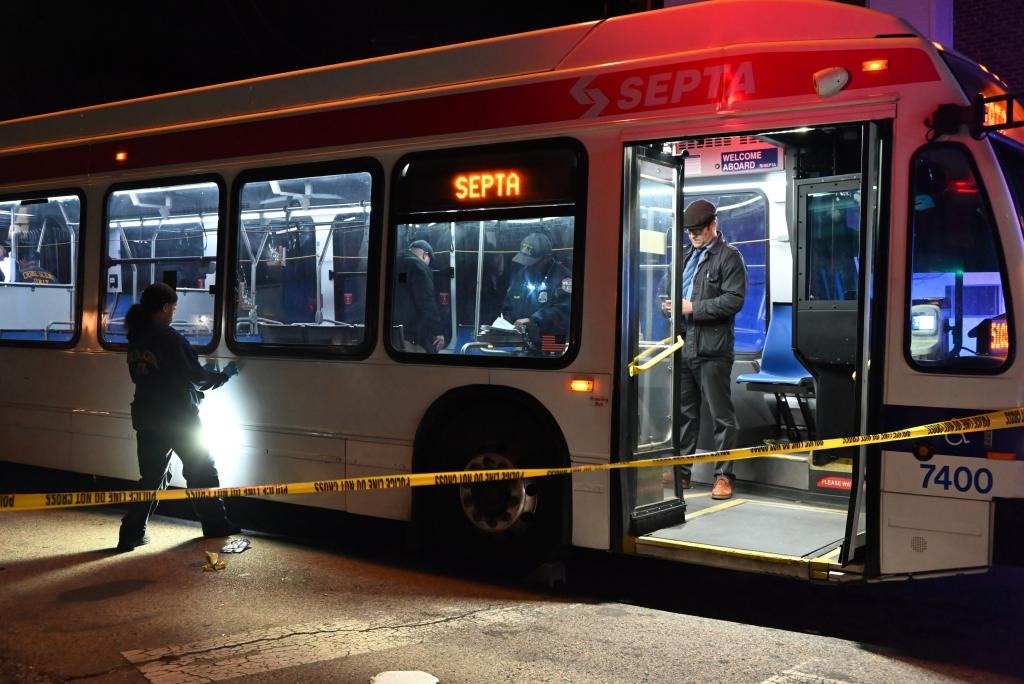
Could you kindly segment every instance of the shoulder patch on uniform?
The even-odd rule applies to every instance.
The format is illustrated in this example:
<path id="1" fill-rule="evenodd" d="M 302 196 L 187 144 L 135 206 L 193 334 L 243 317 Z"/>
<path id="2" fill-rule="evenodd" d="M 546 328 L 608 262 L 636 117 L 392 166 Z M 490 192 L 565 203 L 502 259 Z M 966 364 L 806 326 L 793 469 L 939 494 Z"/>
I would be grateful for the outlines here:
<path id="1" fill-rule="evenodd" d="M 571 294 L 572 290 L 572 278 L 563 278 L 561 282 L 561 288 L 565 293 Z"/>

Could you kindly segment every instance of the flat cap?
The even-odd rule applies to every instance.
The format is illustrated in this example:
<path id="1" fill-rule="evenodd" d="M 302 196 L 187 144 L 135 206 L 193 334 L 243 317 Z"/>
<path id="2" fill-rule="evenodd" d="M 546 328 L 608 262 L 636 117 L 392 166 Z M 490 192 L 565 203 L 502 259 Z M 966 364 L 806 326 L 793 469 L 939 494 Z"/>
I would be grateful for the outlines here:
<path id="1" fill-rule="evenodd" d="M 683 217 L 683 225 L 686 230 L 693 230 L 702 228 L 711 222 L 712 219 L 716 218 L 717 210 L 716 206 L 709 201 L 703 199 L 699 199 L 692 202 L 686 207 Z"/>

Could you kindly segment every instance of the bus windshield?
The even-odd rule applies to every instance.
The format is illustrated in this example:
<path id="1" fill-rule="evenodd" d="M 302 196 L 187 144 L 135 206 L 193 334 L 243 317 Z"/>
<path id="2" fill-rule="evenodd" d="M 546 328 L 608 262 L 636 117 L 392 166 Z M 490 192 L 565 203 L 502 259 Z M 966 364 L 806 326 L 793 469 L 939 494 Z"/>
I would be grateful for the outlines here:
<path id="1" fill-rule="evenodd" d="M 1019 222 L 1024 230 L 1024 148 L 1002 136 L 992 135 L 991 140 L 1008 187 L 1013 198 Z"/>

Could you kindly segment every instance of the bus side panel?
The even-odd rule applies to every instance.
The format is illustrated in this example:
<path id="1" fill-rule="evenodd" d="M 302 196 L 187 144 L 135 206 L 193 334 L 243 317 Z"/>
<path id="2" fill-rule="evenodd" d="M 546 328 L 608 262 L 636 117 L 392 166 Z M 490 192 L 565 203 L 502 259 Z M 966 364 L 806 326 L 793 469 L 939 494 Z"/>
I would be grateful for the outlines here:
<path id="1" fill-rule="evenodd" d="M 886 574 L 901 574 L 987 566 L 991 563 L 990 544 L 991 504 L 987 502 L 926 497 L 888 493 L 882 500 L 881 509 L 882 530 L 881 559 L 881 573 Z"/>
<path id="2" fill-rule="evenodd" d="M 991 532 L 996 497 L 1017 497 L 1024 488 L 1024 461 L 986 459 L 961 455 L 936 454 L 924 460 L 916 459 L 906 452 L 883 451 L 883 490 L 881 526 L 882 573 L 915 572 L 985 566 L 993 560 Z M 968 446 L 970 438 L 980 444 L 984 438 L 979 434 L 939 437 L 938 442 L 947 441 L 947 450 L 955 451 L 957 446 Z"/>

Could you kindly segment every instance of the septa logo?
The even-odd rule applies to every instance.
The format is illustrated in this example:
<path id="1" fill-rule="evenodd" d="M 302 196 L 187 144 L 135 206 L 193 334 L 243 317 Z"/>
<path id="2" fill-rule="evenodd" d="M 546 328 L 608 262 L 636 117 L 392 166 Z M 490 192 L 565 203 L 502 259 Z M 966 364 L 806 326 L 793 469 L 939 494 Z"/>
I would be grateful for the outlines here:
<path id="1" fill-rule="evenodd" d="M 852 489 L 852 479 L 847 477 L 829 476 L 822 476 L 817 481 L 817 488 L 834 489 L 848 491 Z"/>
<path id="2" fill-rule="evenodd" d="M 673 106 L 691 106 L 722 101 L 729 103 L 736 99 L 744 99 L 756 93 L 753 61 L 747 60 L 736 64 L 705 61 L 682 65 L 646 69 L 636 72 L 619 72 L 598 77 L 590 76 L 580 78 L 570 89 L 570 94 L 578 104 L 589 106 L 580 117 L 585 118 L 608 114 L 655 109 Z"/>

